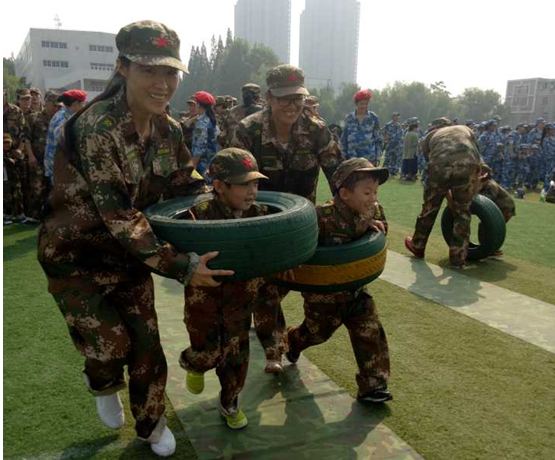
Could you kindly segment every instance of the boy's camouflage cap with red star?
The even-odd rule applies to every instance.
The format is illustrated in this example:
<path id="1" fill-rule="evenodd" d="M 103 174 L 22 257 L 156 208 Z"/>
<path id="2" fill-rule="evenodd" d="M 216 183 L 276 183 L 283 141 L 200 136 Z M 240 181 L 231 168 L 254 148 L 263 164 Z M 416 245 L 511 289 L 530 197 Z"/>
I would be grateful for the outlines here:
<path id="1" fill-rule="evenodd" d="M 371 162 L 364 158 L 352 158 L 341 163 L 337 168 L 332 177 L 332 181 L 337 192 L 341 187 L 341 186 L 349 176 L 355 172 L 362 171 L 367 172 L 372 176 L 373 176 L 379 181 L 380 185 L 387 181 L 389 177 L 389 171 L 387 168 L 375 167 Z"/>
<path id="2" fill-rule="evenodd" d="M 244 150 L 236 148 L 228 148 L 222 150 L 215 155 L 209 168 L 209 172 L 212 179 L 217 179 L 229 184 L 241 184 L 258 179 L 269 179 L 258 171 L 258 166 L 256 160 L 252 154 Z"/>
<path id="3" fill-rule="evenodd" d="M 305 86 L 305 79 L 303 71 L 301 69 L 291 65 L 285 64 L 273 68 L 268 71 L 266 77 L 267 86 L 272 96 L 280 98 L 290 95 L 297 94 L 308 96 L 309 93 Z"/>
<path id="4" fill-rule="evenodd" d="M 181 61 L 179 53 L 180 41 L 175 31 L 158 22 L 152 21 L 138 21 L 121 28 L 116 37 L 116 45 L 119 51 L 120 56 L 124 56 L 133 62 L 144 65 L 153 66 L 159 65 L 172 67 L 189 74 L 187 67 Z"/>

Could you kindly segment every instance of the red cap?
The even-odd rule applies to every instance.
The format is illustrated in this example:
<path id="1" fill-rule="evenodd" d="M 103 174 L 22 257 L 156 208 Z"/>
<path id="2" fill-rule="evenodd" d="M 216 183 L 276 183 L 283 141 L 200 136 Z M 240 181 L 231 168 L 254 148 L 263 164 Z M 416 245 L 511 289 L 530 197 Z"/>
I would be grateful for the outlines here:
<path id="1" fill-rule="evenodd" d="M 204 91 L 199 91 L 194 94 L 193 97 L 199 104 L 208 105 L 215 105 L 216 102 L 214 97 L 209 93 Z"/>
<path id="2" fill-rule="evenodd" d="M 364 100 L 370 100 L 372 96 L 372 94 L 370 90 L 362 90 L 360 91 L 359 91 L 355 94 L 354 99 L 355 103 L 357 103 Z"/>
<path id="3" fill-rule="evenodd" d="M 74 89 L 67 91 L 63 93 L 63 95 L 71 98 L 78 101 L 83 101 L 83 103 L 86 99 L 87 93 L 84 91 Z"/>

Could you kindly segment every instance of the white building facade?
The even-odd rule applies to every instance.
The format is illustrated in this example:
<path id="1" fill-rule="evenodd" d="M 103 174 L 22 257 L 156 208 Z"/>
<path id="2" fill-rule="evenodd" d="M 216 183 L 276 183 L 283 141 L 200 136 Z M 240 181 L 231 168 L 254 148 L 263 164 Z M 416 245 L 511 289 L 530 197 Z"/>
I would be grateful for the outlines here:
<path id="1" fill-rule="evenodd" d="M 355 83 L 357 76 L 357 66 L 359 37 L 360 5 L 357 0 L 306 0 L 305 9 L 301 14 L 300 29 L 299 67 L 305 72 L 306 83 L 309 88 L 318 87 L 333 86 L 337 92 L 340 88 L 342 83 Z"/>
<path id="2" fill-rule="evenodd" d="M 43 92 L 52 89 L 60 91 L 75 89 L 87 91 L 87 99 L 90 100 L 103 91 L 115 68 L 118 53 L 115 44 L 115 34 L 99 32 L 76 31 L 47 29 L 30 29 L 28 34 L 15 61 L 15 72 L 18 77 L 24 77 L 29 86 L 38 88 Z"/>
<path id="3" fill-rule="evenodd" d="M 555 121 L 555 79 L 539 78 L 529 78 L 531 79 L 513 80 L 507 81 L 506 101 L 510 108 L 510 118 L 509 123 L 513 126 L 519 123 L 535 123 L 536 119 L 542 117 L 549 121 Z"/>
<path id="4" fill-rule="evenodd" d="M 246 40 L 251 45 L 262 44 L 272 48 L 277 55 L 281 63 L 288 64 L 290 60 L 291 11 L 291 0 L 238 0 L 235 6 L 235 25 L 234 29 L 235 37 Z"/>

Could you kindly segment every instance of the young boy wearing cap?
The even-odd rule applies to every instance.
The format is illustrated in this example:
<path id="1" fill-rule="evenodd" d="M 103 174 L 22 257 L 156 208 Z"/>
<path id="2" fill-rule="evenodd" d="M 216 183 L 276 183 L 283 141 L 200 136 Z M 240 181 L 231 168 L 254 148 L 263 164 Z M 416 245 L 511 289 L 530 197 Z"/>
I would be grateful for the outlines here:
<path id="1" fill-rule="evenodd" d="M 289 350 L 286 354 L 287 359 L 294 365 L 304 349 L 327 341 L 339 326 L 344 324 L 348 330 L 359 370 L 356 378 L 359 389 L 357 399 L 363 402 L 381 403 L 392 399 L 392 395 L 386 390 L 390 369 L 388 345 L 385 333 L 379 320 L 375 304 L 365 287 L 352 291 L 343 291 L 331 294 L 303 293 L 305 317 L 302 325 L 288 329 Z M 333 201 L 316 207 L 319 227 L 319 244 L 323 246 L 341 245 L 355 240 L 370 231 L 380 231 L 387 234 L 387 224 L 383 210 L 376 200 L 378 187 L 388 179 L 389 173 L 387 169 L 374 167 L 366 158 L 354 158 L 344 162 L 338 167 L 333 176 L 335 191 Z"/>
<path id="2" fill-rule="evenodd" d="M 204 373 L 215 368 L 222 387 L 219 403 L 219 409 L 228 426 L 233 429 L 240 429 L 248 425 L 247 417 L 238 405 L 238 396 L 244 385 L 248 369 L 249 351 L 249 331 L 251 323 L 252 305 L 257 295 L 261 279 L 257 278 L 245 281 L 225 282 L 211 287 L 197 287 L 189 285 L 185 291 L 186 304 L 184 321 L 189 333 L 191 345 L 181 353 L 180 364 L 187 372 L 187 387 L 192 394 L 200 394 L 204 388 Z M 267 213 L 267 209 L 255 203 L 258 189 L 258 180 L 268 178 L 260 173 L 254 156 L 247 151 L 236 148 L 223 149 L 216 154 L 208 170 L 213 180 L 214 198 L 210 201 L 201 203 L 190 209 L 190 218 L 194 220 L 217 220 L 256 217 Z"/>

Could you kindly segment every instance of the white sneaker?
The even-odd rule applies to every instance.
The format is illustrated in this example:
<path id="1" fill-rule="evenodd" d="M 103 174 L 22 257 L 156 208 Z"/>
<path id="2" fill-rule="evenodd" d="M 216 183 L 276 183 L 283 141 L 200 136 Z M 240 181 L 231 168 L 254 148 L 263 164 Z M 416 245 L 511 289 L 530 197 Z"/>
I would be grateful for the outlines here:
<path id="1" fill-rule="evenodd" d="M 151 443 L 151 448 L 154 453 L 159 456 L 164 457 L 168 457 L 174 454 L 176 449 L 176 441 L 174 436 L 170 429 L 166 425 L 162 434 L 157 443 Z"/>
<path id="2" fill-rule="evenodd" d="M 102 422 L 111 429 L 119 429 L 125 424 L 125 417 L 121 400 L 117 392 L 113 394 L 105 396 L 99 396 L 95 397 L 97 410 L 99 416 Z"/>

